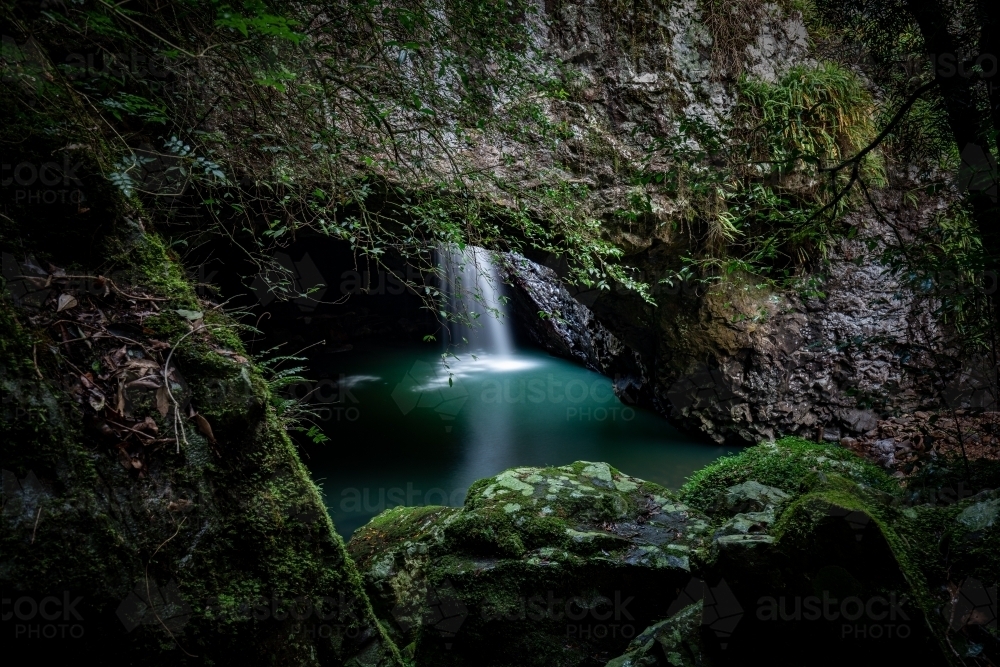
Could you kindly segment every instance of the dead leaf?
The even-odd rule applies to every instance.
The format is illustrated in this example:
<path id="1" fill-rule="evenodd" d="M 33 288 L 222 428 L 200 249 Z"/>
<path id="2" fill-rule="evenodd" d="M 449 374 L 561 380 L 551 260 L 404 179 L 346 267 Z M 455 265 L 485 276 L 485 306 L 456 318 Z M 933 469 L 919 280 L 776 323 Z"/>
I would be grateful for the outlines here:
<path id="1" fill-rule="evenodd" d="M 166 386 L 161 386 L 156 390 L 155 397 L 156 409 L 161 415 L 161 417 L 166 417 L 169 410 L 169 395 Z"/>
<path id="2" fill-rule="evenodd" d="M 215 444 L 216 442 L 211 426 L 206 418 L 195 412 L 194 419 L 200 432 L 207 437 L 210 443 Z"/>
<path id="3" fill-rule="evenodd" d="M 104 408 L 105 404 L 105 400 L 104 396 L 96 392 L 92 392 L 88 398 L 88 401 L 91 406 L 96 412 L 100 412 Z"/>
<path id="4" fill-rule="evenodd" d="M 154 420 L 150 416 L 146 416 L 142 423 L 138 424 L 135 429 L 153 434 L 154 435 L 158 435 L 159 429 L 157 425 Z"/>
<path id="5" fill-rule="evenodd" d="M 127 352 L 127 346 L 123 345 L 120 349 L 116 350 L 111 353 L 111 358 L 114 363 L 112 367 L 117 368 L 126 362 L 128 357 Z"/>
<path id="6" fill-rule="evenodd" d="M 150 359 L 142 358 L 134 358 L 129 360 L 126 369 L 137 374 L 139 376 L 144 375 L 154 370 L 159 372 L 161 367 L 157 362 Z"/>
<path id="7" fill-rule="evenodd" d="M 67 294 L 61 294 L 58 299 L 57 312 L 61 312 L 74 307 L 78 305 L 78 301 L 74 296 Z"/>
<path id="8" fill-rule="evenodd" d="M 157 389 L 163 385 L 162 376 L 150 374 L 125 384 L 127 389 Z"/>
<path id="9" fill-rule="evenodd" d="M 132 458 L 131 463 L 132 467 L 136 469 L 140 469 L 144 466 L 143 465 L 140 459 L 136 458 Z"/>
<path id="10" fill-rule="evenodd" d="M 127 469 L 131 467 L 131 462 L 132 460 L 128 453 L 124 447 L 124 443 L 120 443 L 118 446 L 120 461 L 125 468 Z"/>

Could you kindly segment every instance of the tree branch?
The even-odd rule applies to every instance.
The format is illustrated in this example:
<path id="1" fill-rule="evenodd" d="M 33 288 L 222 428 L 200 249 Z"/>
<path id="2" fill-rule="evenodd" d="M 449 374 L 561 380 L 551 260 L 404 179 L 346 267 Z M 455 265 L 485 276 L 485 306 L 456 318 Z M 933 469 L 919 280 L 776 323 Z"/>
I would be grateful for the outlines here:
<path id="1" fill-rule="evenodd" d="M 865 156 L 876 148 L 900 122 L 915 102 L 926 92 L 938 84 L 936 79 L 924 84 L 915 90 L 882 131 L 872 142 L 853 157 L 846 160 L 834 167 L 822 168 L 818 170 L 821 172 L 837 172 L 851 164 L 857 165 Z"/>

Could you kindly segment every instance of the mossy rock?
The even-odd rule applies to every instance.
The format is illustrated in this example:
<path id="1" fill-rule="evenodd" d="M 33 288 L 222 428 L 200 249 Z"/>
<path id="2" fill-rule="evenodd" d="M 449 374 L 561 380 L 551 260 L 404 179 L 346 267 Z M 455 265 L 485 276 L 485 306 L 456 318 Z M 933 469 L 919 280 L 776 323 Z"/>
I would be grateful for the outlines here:
<path id="1" fill-rule="evenodd" d="M 726 515 L 735 501 L 726 499 L 732 487 L 751 482 L 774 488 L 785 494 L 800 494 L 821 483 L 823 475 L 835 474 L 844 477 L 864 486 L 899 495 L 900 491 L 898 484 L 882 470 L 848 450 L 836 445 L 821 444 L 794 437 L 789 437 L 748 448 L 736 455 L 724 457 L 693 474 L 680 491 L 680 498 L 689 505 L 715 516 Z"/>
<path id="2" fill-rule="evenodd" d="M 683 504 L 667 488 L 625 475 L 605 463 L 580 462 L 556 468 L 515 468 L 472 485 L 463 508 L 396 508 L 385 512 L 355 534 L 348 546 L 364 577 L 367 591 L 379 616 L 395 629 L 398 645 L 407 646 L 420 665 L 597 665 L 622 652 L 638 631 L 665 615 L 679 590 L 690 580 L 692 567 L 710 557 L 711 524 L 706 517 Z"/>
<path id="3" fill-rule="evenodd" d="M 473 484 L 464 507 L 397 508 L 384 513 L 356 533 L 348 548 L 359 565 L 377 614 L 418 664 L 451 665 L 643 665 L 738 665 L 765 655 L 773 665 L 800 665 L 805 654 L 813 665 L 835 665 L 850 661 L 872 664 L 901 660 L 921 664 L 953 664 L 949 641 L 971 655 L 993 637 L 977 600 L 989 606 L 989 587 L 998 569 L 998 494 L 992 489 L 950 505 L 910 505 L 894 480 L 847 450 L 792 439 L 757 446 L 696 473 L 681 495 L 707 511 L 703 514 L 669 491 L 599 463 L 579 462 L 559 468 L 516 468 Z M 626 597 L 633 637 L 622 637 L 614 619 L 595 622 L 595 614 L 612 613 Z"/>
<path id="4" fill-rule="evenodd" d="M 673 664 L 738 665 L 766 654 L 769 664 L 800 665 L 807 654 L 809 664 L 883 664 L 895 660 L 931 665 L 959 664 L 951 645 L 962 655 L 990 654 L 996 643 L 995 626 L 990 627 L 992 590 L 1000 563 L 997 490 L 987 490 L 959 502 L 912 504 L 894 482 L 845 450 L 797 442 L 784 441 L 762 445 L 717 463 L 696 474 L 682 492 L 684 498 L 701 504 L 714 520 L 712 557 L 697 563 L 694 583 L 679 598 L 714 610 L 703 619 L 699 634 L 669 632 L 668 637 L 700 638 L 701 653 L 668 652 L 653 640 L 666 629 L 685 624 L 674 614 L 649 627 L 613 664 L 632 667 Z M 729 626 L 716 628 L 718 618 L 728 617 Z"/>
<path id="5" fill-rule="evenodd" d="M 168 313 L 196 302 L 193 287 L 184 281 L 165 286 L 152 281 L 133 288 L 162 300 L 160 328 L 138 326 L 137 308 L 114 294 L 90 295 L 63 318 L 70 318 L 97 302 L 108 318 L 109 336 L 73 346 L 55 346 L 45 322 L 54 312 L 50 304 L 0 300 L 0 385 L 3 391 L 2 445 L 4 505 L 0 521 L 0 577 L 6 598 L 31 601 L 51 597 L 71 601 L 79 622 L 61 630 L 56 622 L 36 624 L 36 632 L 64 634 L 32 645 L 36 659 L 65 655 L 67 650 L 101 655 L 101 664 L 343 664 L 358 667 L 394 667 L 402 659 L 373 614 L 357 572 L 323 507 L 320 495 L 270 404 L 269 389 L 232 331 L 236 325 L 221 313 L 208 318 L 213 327 L 204 337 L 191 336 L 178 346 L 179 336 L 165 323 L 184 324 Z M 121 349 L 124 359 L 153 364 L 152 338 L 172 345 L 171 369 L 184 370 L 177 397 L 196 406 L 215 432 L 210 439 L 183 410 L 183 423 L 175 427 L 171 415 L 160 414 L 150 389 L 123 389 L 123 416 L 112 417 L 105 401 L 83 401 L 80 387 L 110 377 L 108 355 Z M 139 232 L 119 248 L 114 261 L 131 263 L 135 271 L 184 276 L 155 235 Z M 106 424 L 127 415 L 133 420 L 148 418 L 162 436 L 184 427 L 179 442 L 143 444 L 140 458 L 123 458 L 123 438 Z M 224 347 L 242 355 L 238 363 L 218 353 Z M 84 380 L 80 369 L 87 369 L 94 380 Z"/>
<path id="6" fill-rule="evenodd" d="M 711 667 L 702 647 L 702 633 L 704 604 L 701 599 L 672 616 L 649 627 L 631 642 L 626 653 L 608 662 L 606 667 Z"/>

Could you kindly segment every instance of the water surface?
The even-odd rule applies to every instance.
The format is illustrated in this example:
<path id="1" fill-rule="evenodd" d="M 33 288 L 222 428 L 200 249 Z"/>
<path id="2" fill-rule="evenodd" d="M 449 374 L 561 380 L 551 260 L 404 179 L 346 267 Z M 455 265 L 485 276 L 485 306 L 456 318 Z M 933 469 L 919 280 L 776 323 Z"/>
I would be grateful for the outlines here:
<path id="1" fill-rule="evenodd" d="M 398 505 L 461 505 L 471 482 L 517 466 L 563 465 L 578 460 L 605 461 L 626 473 L 677 489 L 692 472 L 736 449 L 705 444 L 683 435 L 655 413 L 624 404 L 613 394 L 611 379 L 537 350 L 520 349 L 510 354 L 466 354 L 442 364 L 439 350 L 429 345 L 385 347 L 331 354 L 312 365 L 321 379 L 309 388 L 302 387 L 322 417 L 319 422 L 332 441 L 306 450 L 306 462 L 323 491 L 324 499 L 338 530 L 346 538 L 384 509 Z"/>

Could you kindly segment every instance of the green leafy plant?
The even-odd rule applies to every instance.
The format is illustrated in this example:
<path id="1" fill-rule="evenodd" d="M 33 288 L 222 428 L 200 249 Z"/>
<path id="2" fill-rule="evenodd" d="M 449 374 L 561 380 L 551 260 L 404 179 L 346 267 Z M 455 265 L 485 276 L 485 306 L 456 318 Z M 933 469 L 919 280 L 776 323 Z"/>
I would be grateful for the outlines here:
<path id="1" fill-rule="evenodd" d="M 296 384 L 309 382 L 300 374 L 307 368 L 302 365 L 281 369 L 280 366 L 287 362 L 299 362 L 306 361 L 306 357 L 291 355 L 280 355 L 268 356 L 278 348 L 272 348 L 255 356 L 255 362 L 266 380 L 270 404 L 279 420 L 286 431 L 304 433 L 314 444 L 322 444 L 330 440 L 313 420 L 321 418 L 315 409 L 309 407 L 308 394 L 302 397 L 288 396 L 287 389 Z"/>
<path id="2" fill-rule="evenodd" d="M 700 252 L 692 256 L 689 271 L 718 276 L 744 272 L 779 281 L 795 280 L 795 273 L 813 268 L 816 262 L 826 256 L 829 243 L 836 237 L 856 232 L 839 221 L 861 201 L 858 193 L 846 191 L 850 175 L 838 172 L 828 175 L 823 169 L 854 156 L 875 134 L 872 97 L 853 73 L 829 62 L 812 67 L 798 66 L 774 83 L 742 77 L 739 84 L 739 102 L 732 119 L 718 126 L 699 118 L 683 119 L 672 137 L 653 141 L 647 163 L 667 164 L 667 169 L 646 168 L 638 183 L 665 191 L 677 204 L 677 222 L 700 242 Z M 858 179 L 874 188 L 886 185 L 882 156 L 873 151 L 860 164 Z"/>

